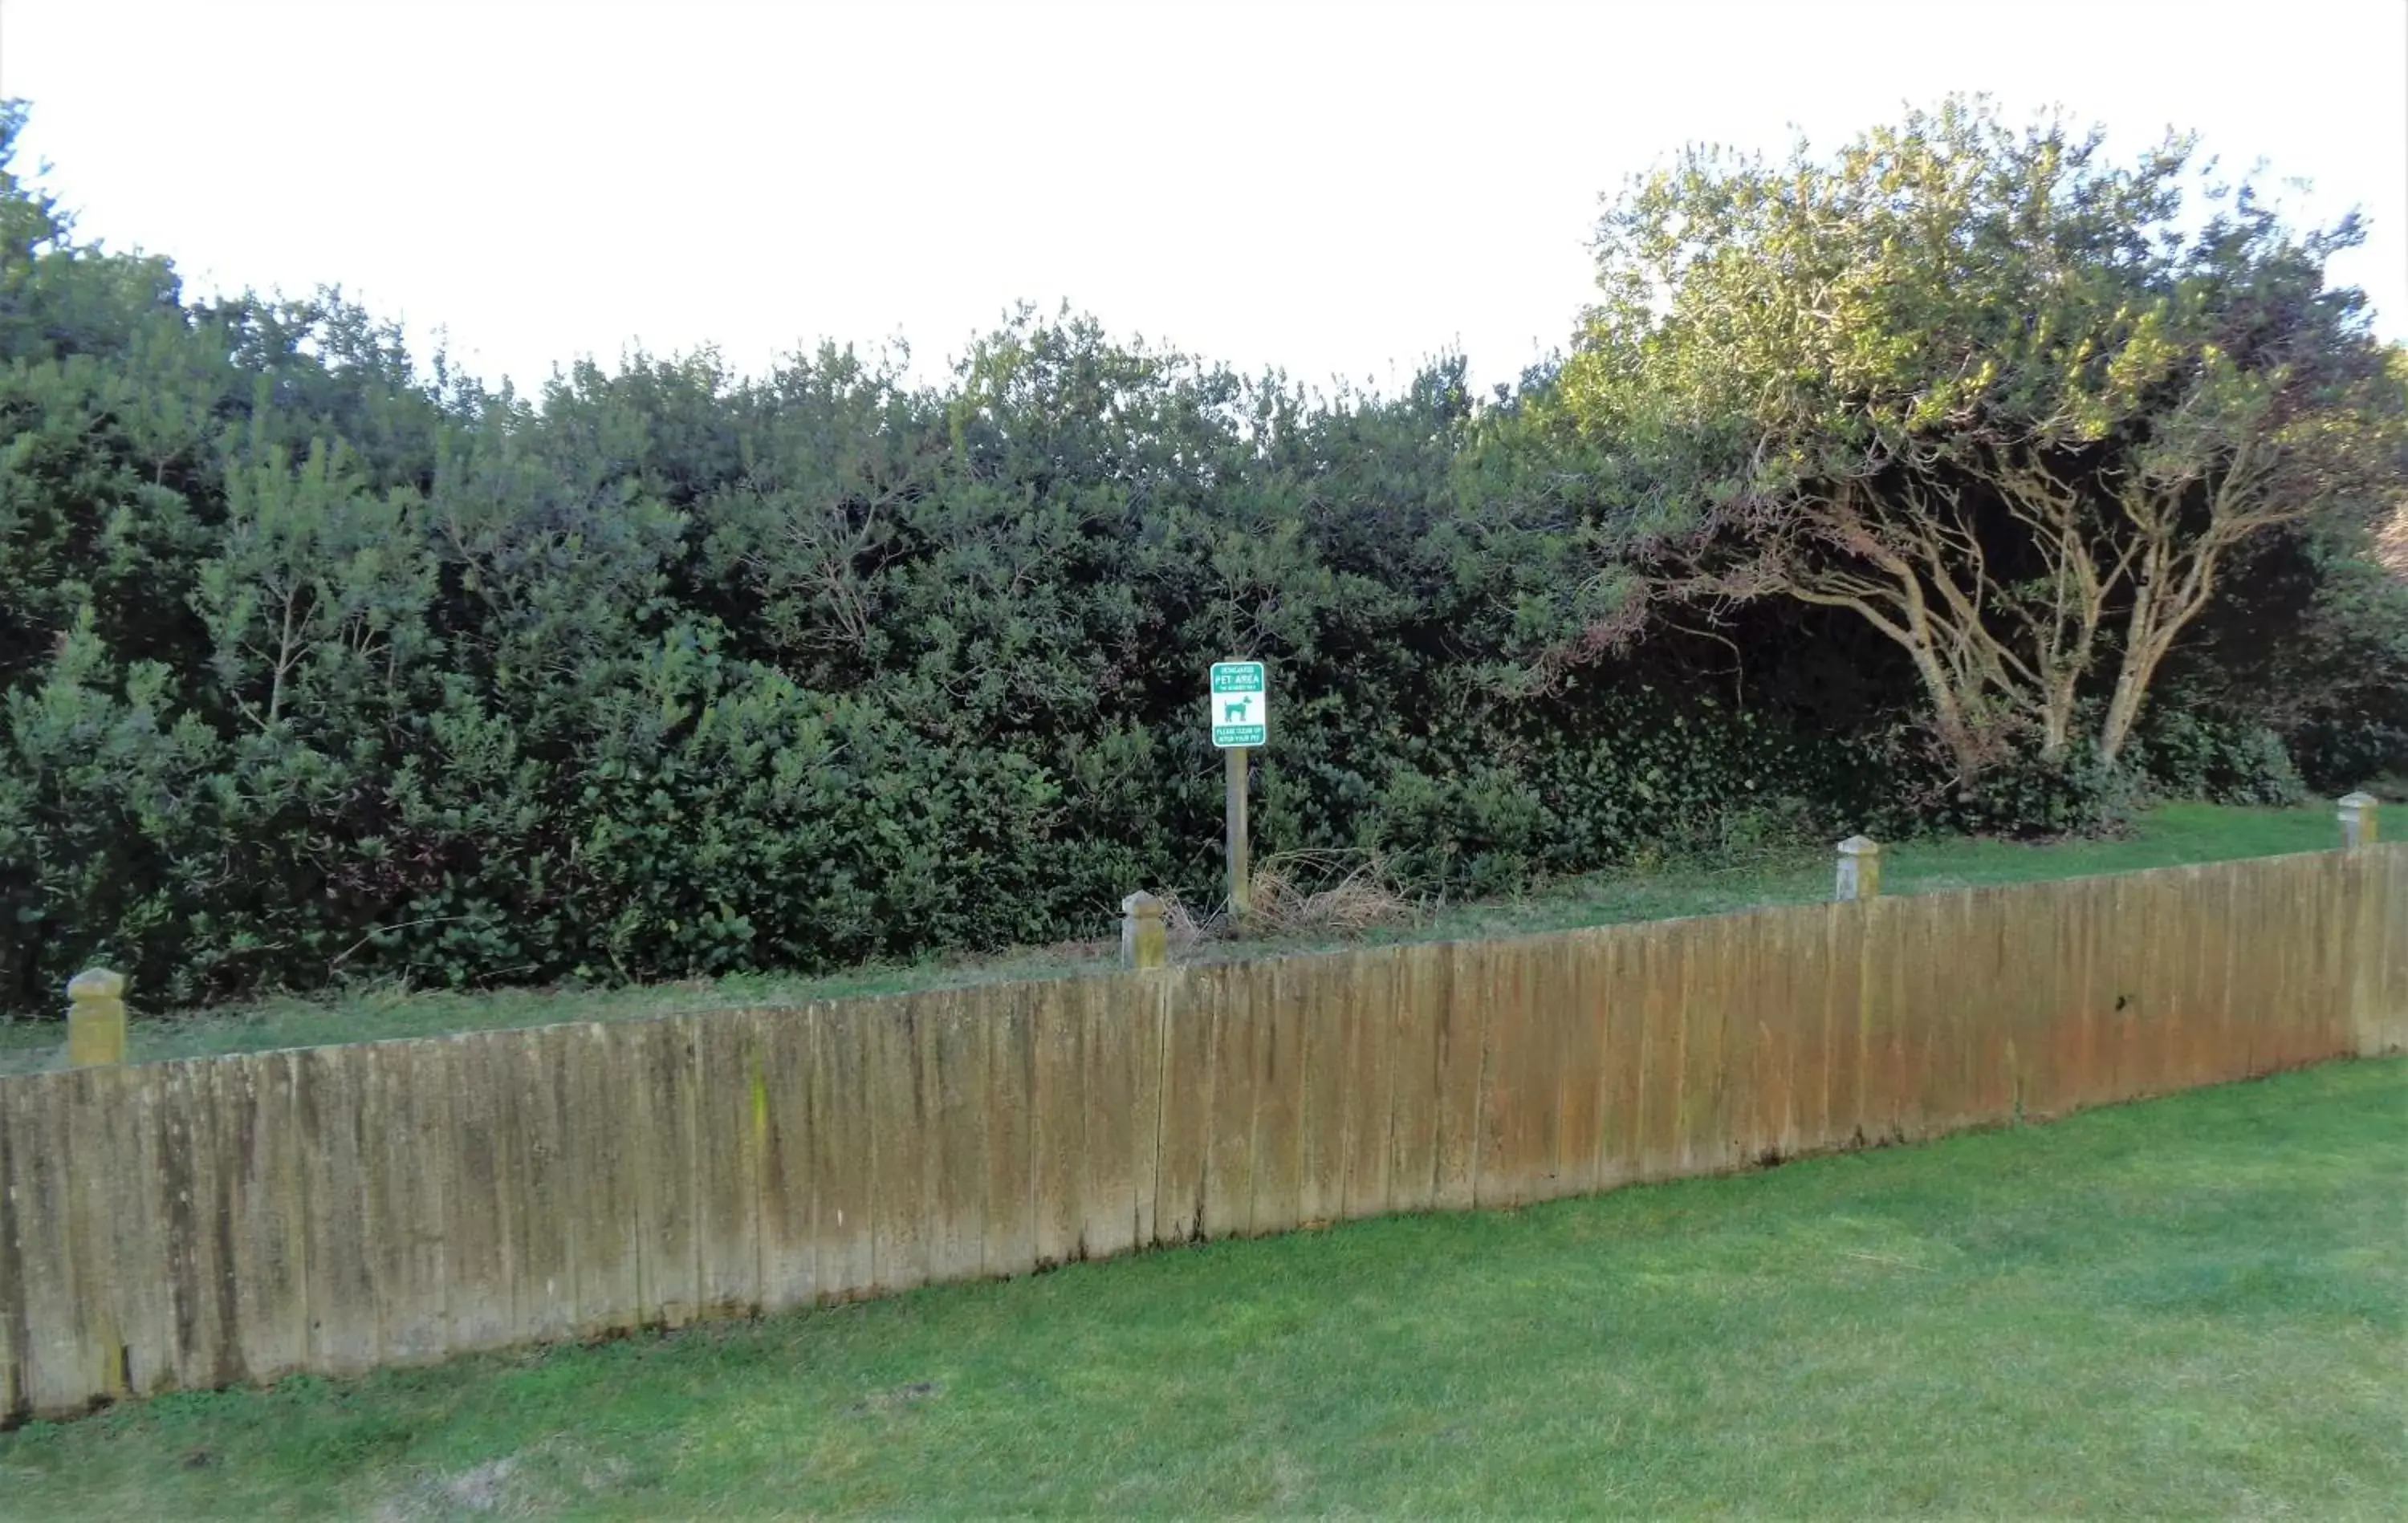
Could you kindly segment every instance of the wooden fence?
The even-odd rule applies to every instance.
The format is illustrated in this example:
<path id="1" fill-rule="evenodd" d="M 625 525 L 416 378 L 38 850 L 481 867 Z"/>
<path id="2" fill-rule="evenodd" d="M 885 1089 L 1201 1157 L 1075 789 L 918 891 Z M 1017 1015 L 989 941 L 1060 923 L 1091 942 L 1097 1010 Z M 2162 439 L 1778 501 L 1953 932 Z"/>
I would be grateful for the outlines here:
<path id="1" fill-rule="evenodd" d="M 2408 846 L 2359 849 L 1941 895 L 1834 904 L 1496 941 L 1409 947 L 611 1025 L 583 1024 L 0 1079 L 0 1413 L 66 1415 L 110 1397 L 431 1359 L 457 1352 L 893 1292 L 926 1281 L 1002 1275 L 1131 1249 L 1397 1211 L 1503 1205 L 2118 1101 L 2408 1044 Z"/>

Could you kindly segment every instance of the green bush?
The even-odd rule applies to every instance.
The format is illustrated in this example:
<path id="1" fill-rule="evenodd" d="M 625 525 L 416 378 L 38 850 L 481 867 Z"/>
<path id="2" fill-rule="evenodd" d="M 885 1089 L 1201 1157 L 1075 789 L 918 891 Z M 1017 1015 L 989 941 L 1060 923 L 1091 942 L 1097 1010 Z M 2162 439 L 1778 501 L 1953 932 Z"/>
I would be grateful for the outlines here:
<path id="1" fill-rule="evenodd" d="M 2180 799 L 2231 804 L 2290 805 L 2304 801 L 2308 789 L 2281 737 L 2269 728 L 2243 717 L 2215 715 L 2194 710 L 2163 708 L 2152 716 L 2138 745 L 2136 762 L 2157 792 Z"/>
<path id="2" fill-rule="evenodd" d="M 1119 898 L 1139 887 L 1218 898 L 1223 776 L 1198 712 L 1205 666 L 1233 655 L 1270 663 L 1277 724 L 1254 768 L 1257 850 L 1369 849 L 1414 887 L 1461 895 L 1681 854 L 1934 828 L 2045 833 L 2114 828 L 2144 789 L 2272 802 L 2300 788 L 2266 726 L 2155 711 L 2139 770 L 2016 762 L 1960 790 L 1916 737 L 1916 685 L 1885 647 L 1760 607 L 1619 648 L 1601 636 L 1618 595 L 1570 500 L 1512 488 L 1474 435 L 1519 399 L 1476 410 L 1459 360 L 1433 363 L 1397 397 L 1322 396 L 1023 312 L 980 341 L 941 386 L 835 349 L 738 380 L 709 355 L 574 368 L 528 399 L 417 366 L 394 332 L 341 300 L 185 302 L 165 263 L 76 248 L 49 206 L 6 173 L 14 107 L 0 108 L 0 1009 L 52 1010 L 63 980 L 93 961 L 125 967 L 146 1002 L 175 1005 L 362 977 L 454 985 L 800 970 L 1106 934 Z M 2308 731 L 2318 776 L 2382 754 L 2386 732 Z M 2354 672 L 2383 622 L 2353 615 L 2334 662 Z"/>

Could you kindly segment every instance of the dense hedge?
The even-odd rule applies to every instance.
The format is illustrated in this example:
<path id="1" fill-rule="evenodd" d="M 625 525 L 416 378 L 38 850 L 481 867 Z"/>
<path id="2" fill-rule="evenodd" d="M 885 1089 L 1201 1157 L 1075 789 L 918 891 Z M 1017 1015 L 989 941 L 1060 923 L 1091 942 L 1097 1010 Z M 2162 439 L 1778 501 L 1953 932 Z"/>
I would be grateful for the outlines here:
<path id="1" fill-rule="evenodd" d="M 1202 669 L 1229 655 L 1271 662 L 1279 724 L 1257 772 L 1259 848 L 1361 848 L 1418 886 L 1483 893 L 1656 850 L 1944 822 L 2048 828 L 2094 821 L 2128 783 L 2059 774 L 1983 802 L 1941 798 L 1895 659 L 1839 622 L 1765 608 L 1606 661 L 1564 664 L 1593 615 L 1576 528 L 1478 491 L 1461 463 L 1466 441 L 1516 394 L 1474 405 L 1456 364 L 1435 365 L 1400 396 L 1322 398 L 1025 314 L 985 339 L 935 389 L 826 349 L 745 381 L 705 356 L 575 369 L 529 400 L 414 365 L 393 334 L 341 301 L 186 303 L 165 263 L 77 247 L 46 202 L 0 175 L 0 1007 L 50 1009 L 62 980 L 94 960 L 127 967 L 152 1001 L 179 1003 L 368 975 L 445 983 L 660 977 L 833 964 L 1105 933 L 1116 900 L 1140 886 L 1214 896 L 1221 776 L 1200 719 Z M 2186 788 L 2260 793 L 2286 771 L 2279 744 L 2231 746 L 2216 733 L 2168 730 L 2162 750 Z"/>

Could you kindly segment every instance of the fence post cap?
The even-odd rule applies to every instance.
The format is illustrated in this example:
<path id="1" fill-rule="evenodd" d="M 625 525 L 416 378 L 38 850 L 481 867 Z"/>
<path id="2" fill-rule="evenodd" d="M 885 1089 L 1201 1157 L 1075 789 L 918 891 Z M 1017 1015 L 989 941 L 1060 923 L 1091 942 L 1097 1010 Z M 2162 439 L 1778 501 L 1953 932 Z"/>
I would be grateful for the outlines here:
<path id="1" fill-rule="evenodd" d="M 122 996 L 126 984 L 125 975 L 107 969 L 95 967 L 88 969 L 75 976 L 65 987 L 70 999 L 79 1001 L 117 999 Z"/>
<path id="2" fill-rule="evenodd" d="M 1141 890 L 1125 897 L 1121 906 L 1125 915 L 1133 917 L 1162 918 L 1166 911 L 1166 902 L 1154 895 Z"/>
<path id="3" fill-rule="evenodd" d="M 2376 807 L 2380 801 L 2373 795 L 2361 790 L 2345 795 L 2337 801 L 2339 806 L 2344 809 L 2360 810 Z"/>
<path id="4" fill-rule="evenodd" d="M 1842 854 L 1852 856 L 1876 855 L 1883 849 L 1881 844 L 1862 834 L 1856 834 L 1839 843 L 1836 849 Z"/>

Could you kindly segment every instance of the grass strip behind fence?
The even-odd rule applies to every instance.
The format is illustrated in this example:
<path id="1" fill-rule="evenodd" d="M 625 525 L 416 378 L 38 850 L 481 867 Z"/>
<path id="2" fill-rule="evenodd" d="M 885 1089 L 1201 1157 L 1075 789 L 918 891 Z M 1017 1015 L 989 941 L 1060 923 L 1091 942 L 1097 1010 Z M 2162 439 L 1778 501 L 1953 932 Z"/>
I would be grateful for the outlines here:
<path id="1" fill-rule="evenodd" d="M 714 1008 L 770 1007 L 829 999 L 1067 975 L 1111 966 L 1111 953 L 1100 944 L 811 976 L 748 975 L 640 987 L 447 991 L 384 985 L 329 998 L 280 998 L 186 1016 L 150 1013 L 136 989 L 132 1057 L 140 1061 L 534 1026 L 571 1020 L 624 1020 Z M 1885 870 L 1885 891 L 1910 894 L 2329 848 L 2340 838 L 2328 804 L 2282 809 L 2176 804 L 2151 810 L 2128 838 L 2031 843 L 1945 836 L 1891 847 Z M 1825 847 L 1760 850 L 1720 863 L 1596 875 L 1511 899 L 1436 905 L 1409 924 L 1383 928 L 1354 939 L 1357 944 L 1509 935 L 1745 910 L 1830 897 L 1834 858 Z M 0 1021 L 0 1075 L 63 1067 L 65 1034 L 59 1021 Z M 1220 943 L 1203 954 L 1213 959 L 1264 956 L 1332 945 L 1308 937 Z M 1098 906 L 1097 936 L 1116 935 L 1109 906 Z"/>

